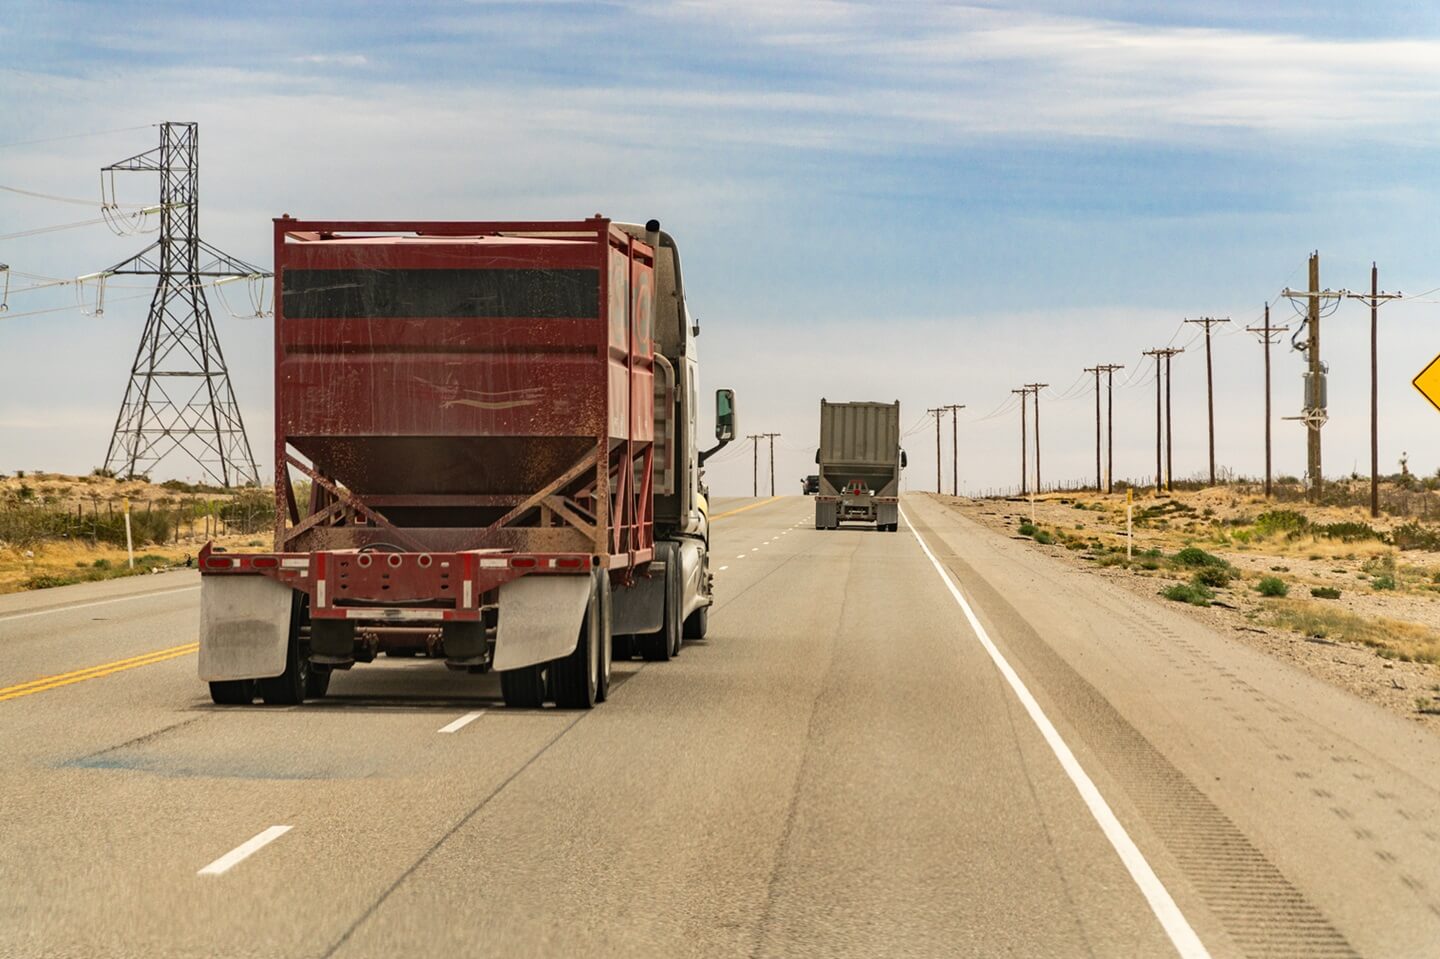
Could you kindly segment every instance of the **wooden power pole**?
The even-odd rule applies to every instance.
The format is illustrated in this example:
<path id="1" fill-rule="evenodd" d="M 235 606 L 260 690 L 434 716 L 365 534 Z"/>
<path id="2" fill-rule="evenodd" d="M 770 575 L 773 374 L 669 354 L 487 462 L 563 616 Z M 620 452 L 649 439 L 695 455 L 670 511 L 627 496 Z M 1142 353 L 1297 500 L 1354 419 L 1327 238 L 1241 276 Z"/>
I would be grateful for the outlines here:
<path id="1" fill-rule="evenodd" d="M 769 461 L 770 483 L 770 494 L 773 498 L 775 494 L 774 455 L 774 439 L 782 434 L 773 433 L 758 434 L 769 439 Z"/>
<path id="2" fill-rule="evenodd" d="M 1113 371 L 1125 368 L 1120 364 L 1099 364 L 1095 367 L 1083 371 L 1095 373 L 1096 415 L 1096 484 L 1097 492 L 1109 492 L 1113 485 Z M 1106 420 L 1109 441 L 1108 458 L 1106 469 L 1107 479 L 1102 480 L 1101 453 L 1102 430 L 1101 425 L 1100 376 L 1103 372 L 1107 376 L 1108 392 Z"/>
<path id="3" fill-rule="evenodd" d="M 745 437 L 752 442 L 752 496 L 758 499 L 758 440 L 765 434 L 750 434 Z"/>
<path id="4" fill-rule="evenodd" d="M 1302 299 L 1306 301 L 1305 331 L 1307 335 L 1305 350 L 1308 366 L 1305 395 L 1306 405 L 1300 420 L 1307 426 L 1307 476 L 1311 501 L 1318 504 L 1321 500 L 1323 481 L 1321 447 L 1321 431 L 1327 420 L 1325 378 L 1327 369 L 1320 356 L 1320 323 L 1323 300 L 1338 300 L 1344 293 L 1320 289 L 1319 280 L 1319 256 L 1317 251 L 1309 257 L 1309 288 L 1305 291 L 1284 290 L 1281 294 L 1291 299 Z"/>
<path id="5" fill-rule="evenodd" d="M 1026 401 L 1028 394 L 1028 389 L 1011 389 L 1012 394 L 1020 394 L 1021 430 L 1021 476 L 1020 495 L 1024 496 L 1027 492 L 1028 473 L 1027 464 L 1027 447 L 1028 443 L 1026 427 L 1027 410 Z"/>
<path id="6" fill-rule="evenodd" d="M 1264 324 L 1260 327 L 1250 326 L 1245 329 L 1250 332 L 1259 334 L 1264 348 L 1264 381 L 1265 403 L 1264 409 L 1265 423 L 1264 433 L 1265 439 L 1265 495 L 1268 500 L 1272 495 L 1272 435 L 1271 346 L 1274 342 L 1273 335 L 1287 331 L 1289 326 L 1273 327 L 1270 322 L 1270 307 L 1267 303 L 1264 310 Z"/>
<path id="7" fill-rule="evenodd" d="M 1213 369 L 1211 351 L 1211 330 L 1214 325 L 1230 322 L 1229 318 L 1202 317 L 1197 319 L 1185 319 L 1185 323 L 1194 323 L 1203 325 L 1205 333 L 1207 387 L 1208 439 L 1209 463 L 1209 485 L 1213 487 L 1216 483 L 1216 475 L 1214 443 Z"/>
<path id="8" fill-rule="evenodd" d="M 1157 460 L 1156 491 L 1173 489 L 1173 433 L 1171 413 L 1171 391 L 1170 384 L 1171 360 L 1174 355 L 1185 352 L 1183 348 L 1168 347 L 1144 351 L 1144 355 L 1155 357 L 1156 366 L 1157 386 L 1156 408 L 1157 412 L 1157 443 L 1156 450 Z M 1165 453 L 1163 476 L 1162 474 L 1161 445 L 1162 421 Z M 1162 382 L 1164 397 L 1164 411 L 1162 417 L 1161 404 Z"/>
<path id="9" fill-rule="evenodd" d="M 941 419 L 946 407 L 927 409 L 926 414 L 935 416 L 936 438 L 936 490 L 937 494 L 943 493 L 941 477 L 942 473 L 941 446 Z"/>
<path id="10" fill-rule="evenodd" d="M 1048 387 L 1049 384 L 1038 383 L 1026 384 L 1025 388 L 1034 395 L 1034 432 L 1035 438 L 1034 442 L 1035 456 L 1035 492 L 1037 496 L 1043 493 L 1041 474 L 1040 420 L 1039 415 L 1039 390 Z"/>
<path id="11" fill-rule="evenodd" d="M 951 412 L 952 422 L 952 496 L 958 496 L 958 411 L 967 407 L 963 404 L 951 404 L 944 407 Z"/>
<path id="12" fill-rule="evenodd" d="M 1371 290 L 1369 294 L 1347 294 L 1351 298 L 1366 301 L 1370 308 L 1370 447 L 1371 457 L 1370 506 L 1372 518 L 1379 516 L 1378 471 L 1378 310 L 1381 304 L 1403 297 L 1400 293 L 1381 293 L 1378 289 L 1378 267 L 1372 261 Z"/>

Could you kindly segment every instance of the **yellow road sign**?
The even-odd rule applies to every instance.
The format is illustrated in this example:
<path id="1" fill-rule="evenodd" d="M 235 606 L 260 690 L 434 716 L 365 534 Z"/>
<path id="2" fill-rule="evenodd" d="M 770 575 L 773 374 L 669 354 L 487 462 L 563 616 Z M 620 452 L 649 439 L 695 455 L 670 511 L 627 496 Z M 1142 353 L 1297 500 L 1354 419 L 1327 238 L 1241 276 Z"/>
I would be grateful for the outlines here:
<path id="1" fill-rule="evenodd" d="M 1440 411 L 1440 355 L 1438 355 L 1412 381 L 1417 390 Z"/>

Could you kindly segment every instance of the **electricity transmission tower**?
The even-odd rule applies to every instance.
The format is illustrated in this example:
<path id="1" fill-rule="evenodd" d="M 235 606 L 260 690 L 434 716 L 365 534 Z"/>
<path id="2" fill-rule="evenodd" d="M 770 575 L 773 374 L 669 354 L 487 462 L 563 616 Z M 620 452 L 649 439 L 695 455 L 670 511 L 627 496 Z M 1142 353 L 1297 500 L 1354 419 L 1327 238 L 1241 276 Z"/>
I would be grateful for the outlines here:
<path id="1" fill-rule="evenodd" d="M 198 224 L 198 127 L 196 123 L 161 123 L 159 147 L 102 168 L 102 172 L 157 172 L 160 179 L 160 223 L 158 239 L 143 251 L 100 274 L 155 276 L 159 278 L 103 466 L 123 477 L 147 473 L 172 452 L 181 450 L 199 465 L 204 478 L 227 487 L 259 482 L 258 469 L 249 445 L 202 283 L 204 278 L 266 276 L 265 270 L 226 254 L 200 239 Z"/>

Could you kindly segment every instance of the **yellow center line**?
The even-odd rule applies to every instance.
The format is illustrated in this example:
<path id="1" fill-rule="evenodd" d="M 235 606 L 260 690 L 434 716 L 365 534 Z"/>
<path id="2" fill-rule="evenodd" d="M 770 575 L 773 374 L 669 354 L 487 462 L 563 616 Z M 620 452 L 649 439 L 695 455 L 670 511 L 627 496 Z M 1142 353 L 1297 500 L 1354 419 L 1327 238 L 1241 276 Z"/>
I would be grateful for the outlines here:
<path id="1" fill-rule="evenodd" d="M 53 675 L 6 687 L 0 688 L 0 702 L 25 696 L 89 680 L 187 655 L 198 651 L 198 643 L 190 643 L 160 650 L 71 672 Z"/>
<path id="2" fill-rule="evenodd" d="M 716 520 L 730 516 L 760 507 L 776 501 L 782 498 L 781 496 L 774 496 L 762 501 L 716 514 L 710 517 L 711 522 Z"/>

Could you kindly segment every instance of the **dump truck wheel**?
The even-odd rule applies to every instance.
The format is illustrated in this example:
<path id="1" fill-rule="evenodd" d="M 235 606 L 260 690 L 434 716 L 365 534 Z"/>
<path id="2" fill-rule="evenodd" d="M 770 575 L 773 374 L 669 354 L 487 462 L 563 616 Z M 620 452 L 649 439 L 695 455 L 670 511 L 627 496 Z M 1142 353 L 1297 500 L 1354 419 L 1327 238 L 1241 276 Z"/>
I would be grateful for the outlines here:
<path id="1" fill-rule="evenodd" d="M 655 633 L 638 635 L 634 637 L 641 656 L 647 661 L 661 662 L 669 660 L 678 654 L 682 640 L 682 627 L 679 610 L 679 579 L 680 575 L 678 551 L 672 549 L 667 551 L 665 602 L 661 629 Z"/>
<path id="2" fill-rule="evenodd" d="M 635 656 L 633 637 L 629 635 L 614 635 L 612 639 L 611 655 L 613 661 L 629 661 Z"/>
<path id="3" fill-rule="evenodd" d="M 505 705 L 511 708 L 538 708 L 543 704 L 546 688 L 543 665 L 536 665 L 500 672 L 502 695 Z"/>
<path id="4" fill-rule="evenodd" d="M 565 709 L 590 709 L 596 704 L 600 680 L 600 651 L 602 644 L 600 637 L 601 599 L 599 588 L 592 581 L 592 591 L 575 649 L 570 655 L 552 663 L 550 668 L 556 706 Z"/>
<path id="5" fill-rule="evenodd" d="M 255 680 L 245 680 L 215 681 L 209 683 L 210 693 L 213 703 L 220 705 L 250 705 L 255 697 Z"/>
<path id="6" fill-rule="evenodd" d="M 311 663 L 306 685 L 306 697 L 313 699 L 323 698 L 326 694 L 333 674 L 331 669 L 317 667 Z"/>
<path id="7" fill-rule="evenodd" d="M 263 701 L 268 705 L 297 705 L 303 702 L 306 696 L 312 670 L 308 656 L 308 650 L 302 649 L 301 642 L 302 628 L 308 616 L 308 598 L 298 593 L 292 601 L 292 612 L 284 671 L 279 676 L 257 680 L 258 690 Z"/>
<path id="8" fill-rule="evenodd" d="M 601 601 L 599 627 L 599 679 L 596 696 L 596 702 L 605 702 L 608 698 L 611 679 L 613 656 L 612 617 L 613 610 L 608 573 L 602 570 L 597 573 L 599 584 Z"/>
<path id="9" fill-rule="evenodd" d="M 702 640 L 706 637 L 708 626 L 708 605 L 694 611 L 684 622 L 683 635 L 684 639 Z"/>

